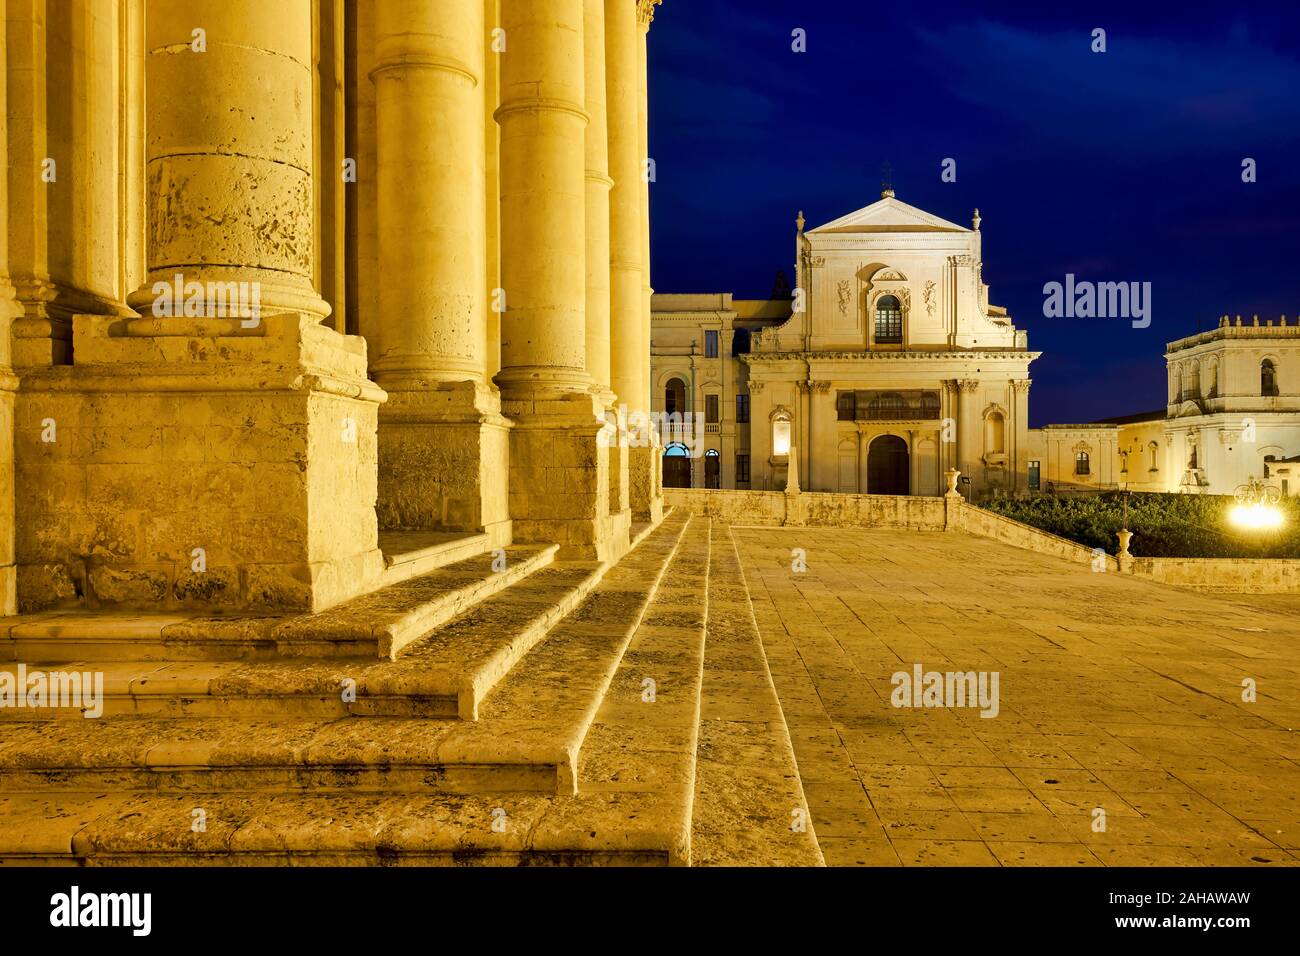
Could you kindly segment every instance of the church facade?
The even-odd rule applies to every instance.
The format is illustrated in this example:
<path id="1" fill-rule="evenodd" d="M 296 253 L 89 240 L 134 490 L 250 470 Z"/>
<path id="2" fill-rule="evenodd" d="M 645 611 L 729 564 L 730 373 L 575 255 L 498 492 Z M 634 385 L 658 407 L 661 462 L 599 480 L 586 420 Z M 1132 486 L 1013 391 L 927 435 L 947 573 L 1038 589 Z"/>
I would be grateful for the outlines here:
<path id="1" fill-rule="evenodd" d="M 668 444 L 664 475 L 669 484 L 760 489 L 783 489 L 793 466 L 801 489 L 830 492 L 938 495 L 948 468 L 963 473 L 962 491 L 975 497 L 1027 491 L 1029 366 L 1037 356 L 1005 310 L 990 303 L 983 278 L 979 213 L 968 229 L 902 202 L 886 189 L 878 202 L 809 231 L 800 215 L 796 237 L 796 281 L 790 298 L 742 302 L 727 296 L 656 296 L 652 337 L 652 402 L 661 412 L 703 411 L 698 455 L 684 442 Z M 690 468 L 673 465 L 671 457 L 694 459 Z"/>

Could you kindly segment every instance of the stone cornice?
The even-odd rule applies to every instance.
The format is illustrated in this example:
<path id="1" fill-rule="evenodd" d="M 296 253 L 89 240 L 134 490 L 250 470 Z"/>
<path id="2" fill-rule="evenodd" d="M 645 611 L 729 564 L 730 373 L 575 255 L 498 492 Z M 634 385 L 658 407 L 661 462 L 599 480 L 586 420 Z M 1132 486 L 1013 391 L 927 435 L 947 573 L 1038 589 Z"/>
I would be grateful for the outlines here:
<path id="1" fill-rule="evenodd" d="M 805 351 L 751 352 L 740 357 L 748 363 L 789 361 L 793 360 L 812 361 L 918 360 L 929 362 L 941 361 L 950 362 L 955 359 L 992 360 L 1005 359 L 1034 361 L 1043 353 L 1023 350 L 1005 350 L 1001 351 L 940 351 L 930 352 L 908 351 Z"/>

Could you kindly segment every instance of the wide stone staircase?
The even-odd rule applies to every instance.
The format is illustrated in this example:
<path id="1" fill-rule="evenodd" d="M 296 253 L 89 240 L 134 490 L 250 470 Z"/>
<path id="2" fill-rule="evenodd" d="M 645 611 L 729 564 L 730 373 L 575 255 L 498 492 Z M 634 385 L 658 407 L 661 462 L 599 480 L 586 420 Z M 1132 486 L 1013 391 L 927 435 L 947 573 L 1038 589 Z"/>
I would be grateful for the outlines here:
<path id="1" fill-rule="evenodd" d="M 412 558 L 390 562 L 391 584 L 321 614 L 257 618 L 50 613 L 0 621 L 0 677 L 33 671 L 102 673 L 102 716 L 88 720 L 77 708 L 0 707 L 0 862 L 15 864 L 683 864 L 691 861 L 691 825 L 709 597 L 710 521 L 677 510 L 656 527 L 639 529 L 636 547 L 614 566 L 555 560 L 555 547 L 525 546 L 438 562 L 439 542 L 419 542 Z"/>

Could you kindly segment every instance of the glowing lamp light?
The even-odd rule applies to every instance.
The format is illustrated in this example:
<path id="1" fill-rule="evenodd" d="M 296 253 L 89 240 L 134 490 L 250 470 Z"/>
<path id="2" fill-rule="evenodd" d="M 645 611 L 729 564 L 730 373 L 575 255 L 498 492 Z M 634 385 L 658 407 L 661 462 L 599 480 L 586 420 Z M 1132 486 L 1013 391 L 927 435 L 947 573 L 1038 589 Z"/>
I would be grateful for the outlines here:
<path id="1" fill-rule="evenodd" d="M 1248 530 L 1273 530 L 1281 527 L 1284 520 L 1281 510 L 1269 504 L 1261 502 L 1239 504 L 1233 507 L 1229 515 L 1230 520 L 1235 526 Z"/>
<path id="2" fill-rule="evenodd" d="M 784 456 L 789 454 L 791 442 L 791 428 L 789 420 L 779 419 L 774 422 L 772 452 L 774 456 Z"/>

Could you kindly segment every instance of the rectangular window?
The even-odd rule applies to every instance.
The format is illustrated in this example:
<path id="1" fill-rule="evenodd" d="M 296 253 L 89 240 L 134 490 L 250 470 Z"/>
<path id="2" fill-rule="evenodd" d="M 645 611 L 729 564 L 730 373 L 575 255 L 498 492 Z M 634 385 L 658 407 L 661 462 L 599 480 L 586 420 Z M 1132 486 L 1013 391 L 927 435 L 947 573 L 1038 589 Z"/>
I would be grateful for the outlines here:
<path id="1" fill-rule="evenodd" d="M 708 394 L 706 397 L 706 423 L 715 424 L 719 422 L 719 396 L 716 394 Z"/>
<path id="2" fill-rule="evenodd" d="M 715 330 L 709 330 L 705 332 L 705 356 L 709 358 L 717 358 L 719 346 L 719 332 Z"/>
<path id="3" fill-rule="evenodd" d="M 749 413 L 749 394 L 738 394 L 736 397 L 736 421 L 741 424 L 750 422 Z"/>
<path id="4" fill-rule="evenodd" d="M 1034 491 L 1040 490 L 1040 479 L 1041 471 L 1040 462 L 1035 460 L 1028 461 L 1028 486 L 1029 490 Z"/>
<path id="5" fill-rule="evenodd" d="M 737 453 L 735 457 L 735 480 L 737 484 L 742 483 L 748 483 L 750 479 L 749 461 L 750 457 L 748 453 Z"/>

